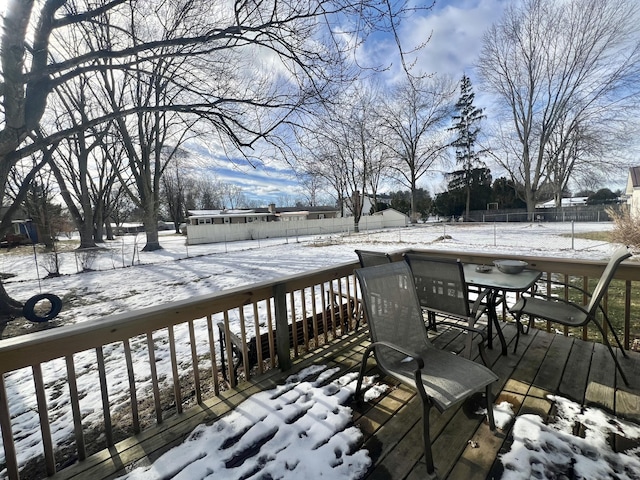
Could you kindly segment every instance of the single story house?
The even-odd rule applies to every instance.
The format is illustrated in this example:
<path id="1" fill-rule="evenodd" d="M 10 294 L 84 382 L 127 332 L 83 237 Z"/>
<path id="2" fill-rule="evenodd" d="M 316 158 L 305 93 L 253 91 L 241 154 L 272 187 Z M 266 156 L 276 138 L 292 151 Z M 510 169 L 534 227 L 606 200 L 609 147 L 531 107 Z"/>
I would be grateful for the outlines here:
<path id="1" fill-rule="evenodd" d="M 588 197 L 566 197 L 561 199 L 561 208 L 586 205 Z M 535 208 L 539 209 L 544 208 L 556 208 L 556 203 L 553 199 L 546 202 L 536 204 Z"/>
<path id="2" fill-rule="evenodd" d="M 632 219 L 636 219 L 640 218 L 640 166 L 639 166 L 629 168 L 629 171 L 625 193 L 627 197 L 627 203 L 629 206 L 630 215 Z"/>
<path id="3" fill-rule="evenodd" d="M 284 207 L 276 208 L 275 204 L 271 204 L 266 208 L 241 209 L 201 210 L 189 210 L 188 225 L 227 224 L 241 224 L 259 222 L 292 221 L 311 220 L 337 218 L 339 212 L 338 208 L 325 206 L 311 207 Z"/>
<path id="4" fill-rule="evenodd" d="M 190 211 L 186 231 L 188 245 L 207 243 L 252 240 L 264 238 L 309 236 L 307 235 L 328 235 L 336 233 L 348 233 L 355 230 L 353 218 L 340 216 L 337 208 L 326 207 L 284 208 L 276 209 L 273 204 L 267 209 Z M 361 231 L 393 227 L 405 227 L 408 223 L 408 217 L 392 209 L 388 209 L 371 216 L 362 216 L 358 226 Z"/>

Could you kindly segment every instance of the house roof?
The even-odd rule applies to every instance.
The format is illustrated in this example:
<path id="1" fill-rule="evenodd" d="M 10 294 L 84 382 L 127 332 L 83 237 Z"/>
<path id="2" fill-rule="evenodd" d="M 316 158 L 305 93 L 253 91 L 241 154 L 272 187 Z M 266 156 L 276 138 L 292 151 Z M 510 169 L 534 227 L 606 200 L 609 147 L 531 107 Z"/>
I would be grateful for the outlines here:
<path id="1" fill-rule="evenodd" d="M 561 199 L 561 207 L 566 207 L 578 205 L 585 205 L 588 197 L 566 197 Z M 555 208 L 556 204 L 555 205 L 555 200 L 549 200 L 549 201 L 536 204 L 535 208 Z"/>
<path id="2" fill-rule="evenodd" d="M 304 210 L 300 207 L 284 207 L 276 208 L 273 214 L 269 208 L 239 209 L 211 210 L 189 210 L 189 217 L 234 217 L 257 216 L 282 215 L 307 215 L 310 213 L 336 212 L 338 210 L 334 207 L 320 206 L 314 207 L 304 207 Z"/>

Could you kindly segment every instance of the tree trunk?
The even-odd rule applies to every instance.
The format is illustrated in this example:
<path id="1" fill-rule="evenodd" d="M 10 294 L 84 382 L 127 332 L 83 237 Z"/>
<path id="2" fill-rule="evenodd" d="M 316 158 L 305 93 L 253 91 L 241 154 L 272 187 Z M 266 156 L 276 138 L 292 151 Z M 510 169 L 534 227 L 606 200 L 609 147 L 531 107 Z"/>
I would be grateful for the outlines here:
<path id="1" fill-rule="evenodd" d="M 470 213 L 470 205 L 471 189 L 469 185 L 467 185 L 466 187 L 466 191 L 465 212 L 465 221 L 468 221 Z"/>
<path id="2" fill-rule="evenodd" d="M 411 185 L 410 200 L 410 222 L 413 224 L 417 223 L 416 200 L 416 192 L 417 188 L 415 180 L 412 179 Z"/>
<path id="3" fill-rule="evenodd" d="M 146 244 L 142 250 L 143 251 L 154 251 L 162 249 L 162 247 L 159 242 L 159 237 L 158 232 L 157 225 L 150 231 L 145 223 L 146 237 Z"/>
<path id="4" fill-rule="evenodd" d="M 536 205 L 535 198 L 533 192 L 527 191 L 526 193 L 526 197 L 525 202 L 526 200 L 528 219 L 529 221 L 533 221 L 535 218 L 535 203 Z"/>
<path id="5" fill-rule="evenodd" d="M 146 236 L 146 244 L 142 250 L 143 251 L 154 251 L 162 249 L 162 248 L 159 242 L 159 238 L 157 220 L 157 215 L 153 212 L 147 212 L 144 216 L 143 224 L 144 224 Z"/>
<path id="6" fill-rule="evenodd" d="M 22 317 L 22 310 L 23 304 L 11 298 L 8 294 L 5 289 L 1 278 L 0 279 L 0 324 L 3 324 L 12 319 L 18 317 Z"/>
<path id="7" fill-rule="evenodd" d="M 98 247 L 97 246 L 94 240 L 94 232 L 93 223 L 84 221 L 78 227 L 78 231 L 80 238 L 80 244 L 78 250 L 87 249 Z"/>
<path id="8" fill-rule="evenodd" d="M 104 219 L 102 213 L 102 209 L 97 208 L 93 218 L 94 226 L 94 241 L 97 243 L 104 243 Z"/>
<path id="9" fill-rule="evenodd" d="M 116 238 L 115 237 L 111 222 L 112 222 L 111 218 L 106 218 L 104 224 L 105 224 L 105 228 L 106 236 L 107 240 L 113 240 Z"/>

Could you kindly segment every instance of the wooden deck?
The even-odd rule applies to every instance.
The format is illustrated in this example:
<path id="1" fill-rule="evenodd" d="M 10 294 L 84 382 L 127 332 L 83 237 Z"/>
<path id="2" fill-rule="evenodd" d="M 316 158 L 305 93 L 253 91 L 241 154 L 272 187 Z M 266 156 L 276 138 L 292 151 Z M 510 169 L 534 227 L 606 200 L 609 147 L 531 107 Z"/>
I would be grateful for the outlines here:
<path id="1" fill-rule="evenodd" d="M 501 356 L 498 348 L 487 351 L 493 370 L 500 378 L 494 389 L 496 402 L 509 401 L 517 414 L 534 413 L 544 416 L 551 413 L 552 403 L 546 398 L 546 394 L 557 394 L 578 402 L 597 406 L 640 424 L 640 354 L 631 351 L 628 360 L 618 354 L 632 387 L 626 387 L 616 374 L 613 362 L 604 346 L 533 329 L 530 334 L 521 337 L 518 353 Z M 365 479 L 410 479 L 427 478 L 423 455 L 420 400 L 411 389 L 391 383 L 392 387 L 374 402 L 352 403 L 354 422 L 364 434 L 363 446 L 368 450 L 374 464 Z M 148 464 L 169 448 L 181 442 L 196 425 L 217 419 L 256 391 L 272 388 L 293 372 L 282 373 L 274 371 L 231 390 L 212 400 L 168 420 L 158 427 L 122 442 L 56 474 L 53 479 L 112 478 L 125 472 L 132 466 Z M 474 413 L 476 408 L 472 400 L 441 414 L 434 408 L 431 413 L 431 434 L 433 442 L 433 454 L 439 479 L 472 479 L 501 478 L 501 466 L 497 456 L 509 447 L 509 430 L 492 432 L 482 417 Z M 341 367 L 340 375 L 358 369 L 362 353 L 368 342 L 366 332 L 329 344 L 318 353 L 301 358 L 295 362 L 294 371 L 313 363 Z M 439 347 L 458 352 L 464 348 L 466 338 L 456 330 L 441 329 L 433 340 Z M 502 328 L 509 343 L 514 339 L 515 327 L 510 323 Z M 376 373 L 375 361 L 371 359 L 369 363 L 370 373 Z M 477 448 L 471 448 L 470 440 L 477 442 Z"/>

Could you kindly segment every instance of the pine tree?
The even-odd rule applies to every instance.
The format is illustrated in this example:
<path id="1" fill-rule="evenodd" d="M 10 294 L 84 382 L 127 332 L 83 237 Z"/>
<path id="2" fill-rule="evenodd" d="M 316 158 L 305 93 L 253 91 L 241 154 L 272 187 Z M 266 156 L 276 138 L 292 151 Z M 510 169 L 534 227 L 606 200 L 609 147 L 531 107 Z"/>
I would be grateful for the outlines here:
<path id="1" fill-rule="evenodd" d="M 475 169 L 486 167 L 480 159 L 482 152 L 475 150 L 475 144 L 480 130 L 479 123 L 484 118 L 483 109 L 474 107 L 474 95 L 469 77 L 464 73 L 460 83 L 461 96 L 455 105 L 457 114 L 453 115 L 453 125 L 449 130 L 455 131 L 456 138 L 450 144 L 456 151 L 456 161 L 457 169 L 450 174 L 450 178 L 456 179 L 455 183 L 464 188 L 466 200 L 465 205 L 465 217 L 469 216 L 471 193 L 472 174 Z"/>

